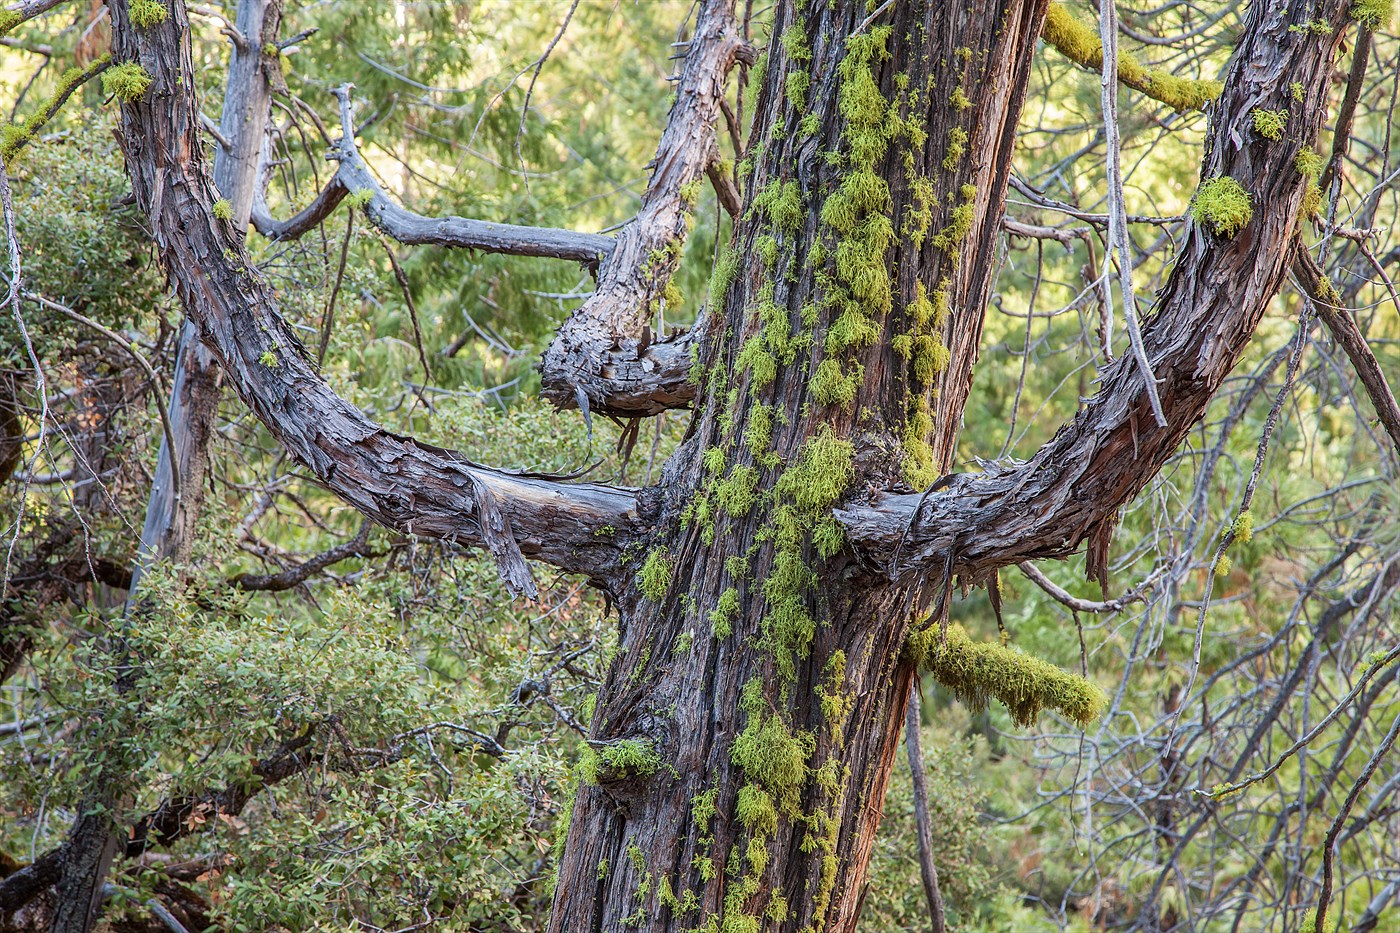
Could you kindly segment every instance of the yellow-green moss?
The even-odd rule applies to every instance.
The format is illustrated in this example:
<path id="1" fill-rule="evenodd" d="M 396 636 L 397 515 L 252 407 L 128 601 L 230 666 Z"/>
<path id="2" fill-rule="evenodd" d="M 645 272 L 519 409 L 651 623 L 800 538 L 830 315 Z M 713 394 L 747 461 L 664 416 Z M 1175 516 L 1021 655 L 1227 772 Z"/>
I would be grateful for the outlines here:
<path id="1" fill-rule="evenodd" d="M 1307 178 L 1315 179 L 1320 176 L 1324 166 L 1324 161 L 1322 156 L 1310 146 L 1305 146 L 1300 149 L 1295 158 L 1294 163 L 1296 170 Z"/>
<path id="2" fill-rule="evenodd" d="M 718 309 L 722 303 L 738 271 L 739 265 L 739 254 L 732 250 L 727 250 L 717 259 L 709 282 L 708 302 L 711 309 Z"/>
<path id="3" fill-rule="evenodd" d="M 1222 82 L 1181 78 L 1159 69 L 1146 67 L 1127 51 L 1119 51 L 1118 70 L 1120 82 L 1181 112 L 1201 109 L 1218 98 L 1223 90 Z M 1103 64 L 1103 47 L 1097 31 L 1075 19 L 1063 2 L 1052 2 L 1048 8 L 1042 34 L 1044 39 L 1072 61 L 1095 72 L 1101 72 Z"/>
<path id="4" fill-rule="evenodd" d="M 779 492 L 790 498 L 799 508 L 818 510 L 830 508 L 842 495 L 854 477 L 854 446 L 850 441 L 836 435 L 830 425 L 823 424 L 803 445 L 796 465 L 785 472 L 778 484 Z"/>
<path id="5" fill-rule="evenodd" d="M 636 577 L 636 583 L 642 595 L 653 602 L 658 603 L 664 599 L 671 583 L 674 567 L 667 548 L 662 547 L 651 549 Z"/>
<path id="6" fill-rule="evenodd" d="M 1281 140 L 1286 127 L 1288 114 L 1286 110 L 1270 110 L 1262 108 L 1254 108 L 1251 112 L 1253 126 L 1256 132 L 1262 137 L 1274 141 Z"/>
<path id="7" fill-rule="evenodd" d="M 1355 0 L 1350 11 L 1351 18 L 1363 26 L 1373 31 L 1384 29 L 1388 27 L 1393 17 L 1393 0 Z"/>
<path id="8" fill-rule="evenodd" d="M 1235 540 L 1242 543 L 1248 543 L 1253 539 L 1254 521 L 1251 511 L 1245 510 L 1239 514 L 1231 526 Z"/>
<path id="9" fill-rule="evenodd" d="M 580 780 L 593 786 L 598 783 L 600 769 L 607 767 L 617 779 L 629 777 L 651 777 L 661 768 L 662 760 L 652 741 L 640 739 L 625 739 L 597 748 L 585 747 L 576 770 Z"/>
<path id="10" fill-rule="evenodd" d="M 1233 563 L 1232 559 L 1227 553 L 1220 556 L 1214 567 L 1213 572 L 1217 578 L 1224 579 L 1228 577 L 1233 568 Z"/>
<path id="11" fill-rule="evenodd" d="M 962 85 L 958 85 L 951 94 L 949 103 L 955 110 L 960 112 L 972 107 L 972 101 L 966 94 Z"/>
<path id="12" fill-rule="evenodd" d="M 213 203 L 212 208 L 213 217 L 226 222 L 232 221 L 233 217 L 233 213 L 231 203 L 228 199 L 219 199 Z"/>
<path id="13" fill-rule="evenodd" d="M 722 639 L 732 634 L 733 623 L 739 612 L 740 607 L 737 589 L 732 586 L 723 591 L 715 607 L 709 614 L 709 620 L 714 637 Z"/>
<path id="14" fill-rule="evenodd" d="M 6 36 L 12 30 L 23 22 L 23 18 L 18 12 L 10 10 L 6 8 L 0 8 L 0 37 Z"/>
<path id="15" fill-rule="evenodd" d="M 930 625 L 910 636 L 907 646 L 909 656 L 969 707 L 981 710 L 992 697 L 1004 704 L 1017 725 L 1030 726 L 1042 710 L 1055 710 L 1084 728 L 1100 715 L 1108 699 L 1099 687 L 1083 678 L 1064 671 L 1047 662 L 996 642 L 974 642 L 960 625 L 951 624 L 946 627 Z"/>
<path id="16" fill-rule="evenodd" d="M 103 73 L 102 81 L 105 92 L 127 103 L 133 102 L 141 98 L 151 86 L 154 78 L 143 69 L 140 64 L 133 62 L 125 62 L 111 68 Z"/>
<path id="17" fill-rule="evenodd" d="M 374 199 L 374 192 L 372 188 L 362 188 L 348 194 L 345 198 L 344 201 L 348 209 L 352 210 L 366 206 Z"/>
<path id="18" fill-rule="evenodd" d="M 1248 223 L 1252 216 L 1252 204 L 1248 192 L 1236 181 L 1228 176 L 1222 176 L 1204 181 L 1198 190 L 1191 212 L 1196 220 L 1206 225 L 1219 235 L 1228 238 L 1232 237 Z"/>
<path id="19" fill-rule="evenodd" d="M 752 679 L 743 687 L 741 707 L 748 715 L 746 726 L 736 739 L 731 751 L 731 759 L 749 781 L 757 783 L 779 810 L 790 815 L 799 813 L 800 791 L 809 774 L 808 760 L 815 748 L 815 737 L 809 732 L 790 729 L 777 712 L 768 712 L 769 705 L 763 694 L 762 683 Z"/>
<path id="20" fill-rule="evenodd" d="M 793 71 L 786 74 L 784 86 L 786 97 L 790 106 L 795 110 L 805 110 L 811 80 L 810 75 L 801 71 Z"/>
<path id="21" fill-rule="evenodd" d="M 718 485 L 716 492 L 718 505 L 731 517 L 737 518 L 748 514 L 757 500 L 756 491 L 759 477 L 756 468 L 745 466 L 735 466 L 727 479 Z"/>
<path id="22" fill-rule="evenodd" d="M 967 131 L 959 127 L 955 127 L 950 130 L 944 158 L 942 164 L 945 170 L 954 171 L 964 155 L 969 137 Z"/>
<path id="23" fill-rule="evenodd" d="M 1303 102 L 1305 95 L 1305 89 L 1301 82 L 1295 81 L 1290 83 L 1290 94 L 1293 99 L 1298 102 Z"/>
<path id="24" fill-rule="evenodd" d="M 75 89 L 107 66 L 110 61 L 110 54 L 105 53 L 83 68 L 73 65 L 63 72 L 53 93 L 44 107 L 32 114 L 19 124 L 7 126 L 0 130 L 0 159 L 8 166 L 21 149 L 36 138 L 39 131 L 58 110 Z M 0 28 L 0 36 L 5 31 Z M 0 9 L 4 13 L 10 12 Z"/>
<path id="25" fill-rule="evenodd" d="M 164 4 L 161 0 L 129 0 L 128 8 L 132 22 L 140 28 L 149 28 L 162 22 L 168 17 L 168 11 Z"/>

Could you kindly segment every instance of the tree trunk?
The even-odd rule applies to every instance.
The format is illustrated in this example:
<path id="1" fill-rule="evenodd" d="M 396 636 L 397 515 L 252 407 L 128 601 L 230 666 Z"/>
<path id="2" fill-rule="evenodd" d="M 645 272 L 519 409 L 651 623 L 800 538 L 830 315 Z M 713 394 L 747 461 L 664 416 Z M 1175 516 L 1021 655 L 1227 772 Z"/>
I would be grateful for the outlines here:
<path id="1" fill-rule="evenodd" d="M 128 594 L 127 612 L 139 611 L 139 579 L 156 560 L 187 561 L 204 491 L 220 391 L 221 373 L 210 349 L 199 339 L 198 328 L 188 320 L 182 329 L 167 413 L 175 445 L 163 438 Z M 231 202 L 235 230 L 246 231 L 252 206 L 257 165 L 269 111 L 271 90 L 262 44 L 275 38 L 283 0 L 240 0 L 236 22 L 242 41 L 234 41 L 220 126 L 229 146 L 217 146 L 214 164 L 215 185 Z M 79 818 L 65 842 L 57 890 L 59 907 L 50 926 L 54 933 L 89 933 L 98 916 L 104 884 L 121 841 L 119 826 L 113 823 L 125 791 L 126 776 L 120 766 L 99 772 Z M 120 644 L 114 649 L 113 661 L 126 655 Z M 130 683 L 134 677 L 124 674 L 117 684 Z"/>
<path id="2" fill-rule="evenodd" d="M 977 352 L 1016 125 L 1045 4 L 1027 0 L 997 10 L 927 1 L 902 3 L 868 23 L 866 3 L 779 4 L 756 117 L 746 209 L 712 292 L 713 338 L 700 355 L 702 413 L 669 470 L 657 533 L 650 549 L 636 555 L 637 587 L 620 599 L 622 644 L 598 700 L 555 895 L 551 931 L 617 930 L 846 931 L 853 929 L 891 765 L 898 747 L 913 669 L 900 657 L 913 611 L 935 588 L 895 586 L 854 561 L 829 510 L 842 494 L 867 487 L 924 489 L 948 468 Z"/>

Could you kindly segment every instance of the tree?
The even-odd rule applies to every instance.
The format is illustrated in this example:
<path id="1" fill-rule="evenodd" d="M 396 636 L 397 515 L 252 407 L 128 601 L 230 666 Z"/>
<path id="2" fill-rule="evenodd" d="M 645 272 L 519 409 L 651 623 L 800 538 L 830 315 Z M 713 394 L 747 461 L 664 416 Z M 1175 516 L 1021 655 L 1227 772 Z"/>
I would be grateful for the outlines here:
<path id="1" fill-rule="evenodd" d="M 351 88 L 338 88 L 342 132 L 334 177 L 302 214 L 280 223 L 250 204 L 254 225 L 275 237 L 298 236 L 347 198 L 392 238 L 583 262 L 596 268 L 598 288 L 563 324 L 540 364 L 545 396 L 585 416 L 643 417 L 693 404 L 695 416 L 657 484 L 638 489 L 508 472 L 381 427 L 330 388 L 244 250 L 244 196 L 224 201 L 204 164 L 185 5 L 113 4 L 110 91 L 122 99 L 121 145 L 134 196 L 185 311 L 243 403 L 316 480 L 382 526 L 488 549 L 510 589 L 534 595 L 533 559 L 585 577 L 617 607 L 620 642 L 597 701 L 558 867 L 550 929 L 851 930 L 914 678 L 921 667 L 974 703 L 995 696 L 1023 723 L 1049 708 L 1086 725 L 1104 702 L 1096 687 L 1018 653 L 974 642 L 948 621 L 953 587 L 985 586 L 998 607 L 1000 569 L 1086 550 L 1088 575 L 1104 585 L 1117 515 L 1171 459 L 1236 364 L 1299 253 L 1297 239 L 1316 176 L 1299 159 L 1320 131 L 1350 5 L 1271 2 L 1252 7 L 1220 88 L 1146 71 L 1093 45 L 1095 35 L 1039 1 L 986 9 L 936 3 L 778 3 L 766 52 L 747 47 L 731 2 L 702 1 L 642 207 L 615 238 L 454 218 L 431 223 L 395 205 L 358 156 Z M 1097 393 L 1028 461 L 951 473 L 979 352 L 1016 138 L 1037 39 L 1043 33 L 1071 57 L 1104 70 L 1108 139 L 1116 138 L 1115 78 L 1184 110 L 1216 99 L 1188 237 L 1149 314 L 1137 320 L 1116 146 L 1109 145 L 1110 221 L 1132 349 L 1103 371 Z M 707 176 L 735 218 L 733 241 L 715 264 L 706 313 L 683 335 L 653 332 Z M 58 915 L 56 929 L 88 929 L 107 860 L 72 856 L 114 844 L 100 775 L 86 825 L 56 858 L 84 909 Z M 738 64 L 757 75 L 752 132 L 731 177 L 716 140 L 729 71 Z M 1388 429 L 1400 425 L 1382 374 L 1371 395 Z M 1261 113 L 1287 112 L 1285 139 Z M 1336 298 L 1324 279 L 1314 280 L 1319 302 Z"/>

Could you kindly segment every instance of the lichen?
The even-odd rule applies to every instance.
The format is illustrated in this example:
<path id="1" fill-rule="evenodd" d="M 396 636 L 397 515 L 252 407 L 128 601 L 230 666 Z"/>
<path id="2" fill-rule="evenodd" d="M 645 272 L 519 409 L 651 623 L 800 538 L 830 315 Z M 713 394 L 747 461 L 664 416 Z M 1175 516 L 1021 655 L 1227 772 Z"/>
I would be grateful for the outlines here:
<path id="1" fill-rule="evenodd" d="M 1042 710 L 1054 709 L 1083 728 L 1100 715 L 1108 699 L 1098 686 L 1081 677 L 1066 672 L 1045 661 L 998 642 L 974 642 L 960 625 L 950 624 L 945 627 L 933 623 L 912 634 L 906 644 L 907 655 L 972 709 L 983 709 L 989 699 L 994 698 L 1006 706 L 1016 724 L 1026 726 L 1032 725 Z"/>
<path id="2" fill-rule="evenodd" d="M 1207 226 L 1220 236 L 1228 238 L 1232 237 L 1247 225 L 1252 216 L 1252 204 L 1248 192 L 1236 181 L 1228 176 L 1221 176 L 1204 181 L 1198 190 L 1192 209 L 1192 215 L 1199 222 Z"/>
<path id="3" fill-rule="evenodd" d="M 1288 114 L 1286 110 L 1270 110 L 1262 108 L 1254 108 L 1251 112 L 1252 121 L 1255 132 L 1265 139 L 1276 141 L 1281 140 L 1286 126 Z"/>
<path id="4" fill-rule="evenodd" d="M 233 212 L 231 202 L 227 199 L 221 198 L 213 203 L 212 208 L 212 213 L 214 217 L 222 221 L 229 222 L 233 220 Z"/>
<path id="5" fill-rule="evenodd" d="M 58 110 L 75 89 L 107 66 L 110 61 L 110 54 L 105 53 L 83 68 L 72 66 L 65 70 L 59 79 L 53 93 L 44 107 L 32 114 L 20 123 L 0 128 L 0 159 L 8 166 L 22 148 L 37 138 L 39 132 Z M 0 7 L 0 13 L 9 13 Z"/>
<path id="6" fill-rule="evenodd" d="M 154 79 L 140 64 L 133 62 L 124 62 L 105 71 L 102 76 L 102 81 L 105 92 L 127 103 L 133 102 L 140 99 L 150 87 Z"/>
<path id="7" fill-rule="evenodd" d="M 1254 528 L 1254 520 L 1251 511 L 1245 510 L 1238 515 L 1231 526 L 1234 540 L 1244 544 L 1252 540 Z"/>

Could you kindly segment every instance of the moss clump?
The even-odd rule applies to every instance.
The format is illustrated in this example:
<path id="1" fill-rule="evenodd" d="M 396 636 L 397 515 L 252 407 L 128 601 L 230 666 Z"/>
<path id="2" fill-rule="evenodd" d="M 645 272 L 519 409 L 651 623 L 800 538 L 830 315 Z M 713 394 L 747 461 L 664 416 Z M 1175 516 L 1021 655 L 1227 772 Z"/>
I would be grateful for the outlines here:
<path id="1" fill-rule="evenodd" d="M 1262 108 L 1254 108 L 1251 112 L 1253 126 L 1255 130 L 1261 137 L 1274 141 L 1281 140 L 1286 126 L 1288 114 L 1286 110 L 1270 110 Z"/>
<path id="2" fill-rule="evenodd" d="M 367 206 L 373 200 L 374 192 L 371 188 L 362 188 L 351 193 L 345 197 L 345 203 L 351 210 Z"/>
<path id="3" fill-rule="evenodd" d="M 1308 912 L 1299 928 L 1299 933 L 1337 933 L 1338 927 L 1338 921 L 1330 910 L 1325 917 L 1320 931 L 1317 923 L 1317 911 L 1314 909 Z"/>
<path id="4" fill-rule="evenodd" d="M 164 21 L 168 16 L 168 11 L 164 4 L 161 0 L 129 0 L 128 8 L 132 22 L 140 28 L 150 28 Z"/>
<path id="5" fill-rule="evenodd" d="M 725 481 L 719 484 L 716 491 L 718 503 L 721 509 L 733 519 L 747 515 L 757 501 L 756 491 L 759 477 L 758 472 L 755 468 L 747 466 L 736 466 Z"/>
<path id="6" fill-rule="evenodd" d="M 801 199 L 800 186 L 796 180 L 787 181 L 773 179 L 754 195 L 750 215 L 765 214 L 778 230 L 789 235 L 800 231 L 804 217 Z"/>
<path id="7" fill-rule="evenodd" d="M 4 8 L 0 8 L 0 37 L 3 37 L 24 21 L 22 16 L 17 12 Z"/>
<path id="8" fill-rule="evenodd" d="M 844 370 L 841 363 L 834 358 L 828 357 L 821 361 L 810 382 L 810 388 L 814 399 L 821 405 L 838 406 L 849 410 L 857 394 L 863 374 L 859 364 L 853 364 L 853 368 L 849 371 Z"/>
<path id="9" fill-rule="evenodd" d="M 945 170 L 954 171 L 965 153 L 969 135 L 965 130 L 959 127 L 954 127 L 949 133 L 947 146 L 942 164 Z"/>
<path id="10" fill-rule="evenodd" d="M 1254 528 L 1254 520 L 1251 511 L 1245 510 L 1232 522 L 1231 529 L 1235 540 L 1246 544 L 1252 540 Z"/>
<path id="11" fill-rule="evenodd" d="M 1294 163 L 1296 170 L 1303 176 L 1314 179 L 1320 176 L 1324 166 L 1324 161 L 1322 156 L 1310 146 L 1305 146 L 1300 149 L 1295 158 Z"/>
<path id="12" fill-rule="evenodd" d="M 263 366 L 269 368 L 276 368 L 278 364 L 277 356 L 270 350 L 265 350 L 260 355 L 258 361 Z"/>
<path id="13" fill-rule="evenodd" d="M 150 87 L 154 78 L 136 62 L 125 62 L 111 68 L 102 74 L 102 81 L 105 92 L 125 102 L 130 103 L 140 99 Z"/>
<path id="14" fill-rule="evenodd" d="M 1350 11 L 1351 18 L 1366 28 L 1374 31 L 1387 28 L 1393 17 L 1393 0 L 1355 0 Z"/>
<path id="15" fill-rule="evenodd" d="M 808 776 L 808 761 L 815 748 L 815 736 L 803 730 L 792 731 L 783 721 L 779 713 L 770 713 L 759 680 L 751 680 L 743 687 L 741 707 L 748 715 L 747 724 L 735 741 L 731 751 L 731 761 L 741 769 L 748 780 L 757 784 L 769 797 L 778 810 L 793 816 L 799 813 L 800 791 Z"/>
<path id="16" fill-rule="evenodd" d="M 810 510 L 826 510 L 836 503 L 854 477 L 854 446 L 850 441 L 836 435 L 830 425 L 824 424 L 802 447 L 797 464 L 785 472 L 778 484 L 778 491 L 792 500 L 798 508 Z"/>
<path id="17" fill-rule="evenodd" d="M 936 247 L 950 254 L 952 258 L 957 259 L 958 248 L 969 232 L 975 217 L 975 201 L 977 190 L 975 185 L 967 184 L 960 187 L 961 203 L 951 211 L 948 226 L 933 237 L 931 242 Z"/>
<path id="18" fill-rule="evenodd" d="M 785 95 L 792 109 L 800 111 L 806 108 L 807 94 L 810 87 L 811 77 L 805 72 L 795 71 L 787 74 L 785 78 Z"/>
<path id="19" fill-rule="evenodd" d="M 1223 90 L 1222 82 L 1181 78 L 1156 68 L 1148 68 L 1127 51 L 1119 51 L 1118 72 L 1120 82 L 1181 112 L 1201 109 L 1218 98 Z M 1063 3 L 1053 1 L 1048 7 L 1042 37 L 1068 58 L 1080 65 L 1095 72 L 1101 72 L 1103 63 L 1102 43 L 1097 32 L 1075 19 Z"/>
<path id="20" fill-rule="evenodd" d="M 960 112 L 972 107 L 972 101 L 966 94 L 962 85 L 958 85 L 951 94 L 949 104 L 956 110 Z"/>
<path id="21" fill-rule="evenodd" d="M 717 638 L 725 638 L 732 634 L 733 628 L 733 621 L 737 618 L 740 608 L 738 593 L 736 588 L 728 587 L 721 595 L 714 609 L 710 612 L 709 617 L 712 634 Z"/>
<path id="22" fill-rule="evenodd" d="M 605 769 L 612 773 L 603 775 L 609 779 L 618 780 L 629 777 L 650 777 L 660 769 L 663 762 L 652 741 L 640 739 L 623 739 L 596 749 L 586 748 L 577 767 L 577 773 L 580 780 L 591 785 L 598 784 L 600 771 Z"/>
<path id="23" fill-rule="evenodd" d="M 674 569 L 673 563 L 666 548 L 658 547 L 651 550 L 636 576 L 637 587 L 643 596 L 654 603 L 659 603 L 665 598 L 670 586 Z"/>
<path id="24" fill-rule="evenodd" d="M 1222 580 L 1228 578 L 1233 568 L 1233 562 L 1231 557 L 1227 554 L 1220 556 L 1213 569 L 1213 572 L 1216 577 Z"/>
<path id="25" fill-rule="evenodd" d="M 1295 81 L 1290 84 L 1290 94 L 1293 99 L 1298 102 L 1303 102 L 1305 95 L 1305 89 L 1301 82 Z"/>
<path id="26" fill-rule="evenodd" d="M 229 222 L 233 220 L 233 213 L 231 203 L 228 199 L 219 199 L 212 204 L 212 212 L 214 217 L 222 221 Z"/>
<path id="27" fill-rule="evenodd" d="M 739 265 L 739 254 L 732 250 L 727 250 L 716 261 L 709 283 L 708 302 L 711 309 L 718 308 L 722 303 L 738 271 Z"/>
<path id="28" fill-rule="evenodd" d="M 996 642 L 973 642 L 961 625 L 953 624 L 946 627 L 931 625 L 910 636 L 906 649 L 910 657 L 967 705 L 975 709 L 984 708 L 989 698 L 995 698 L 1006 706 L 1016 725 L 1031 726 L 1043 709 L 1056 710 L 1083 728 L 1099 716 L 1107 703 L 1107 697 L 1099 687 L 1083 678 L 1066 672 L 1040 659 Z"/>
<path id="29" fill-rule="evenodd" d="M 1236 181 L 1228 176 L 1219 176 L 1201 184 L 1192 207 L 1192 214 L 1195 219 L 1212 229 L 1217 235 L 1228 238 L 1232 237 L 1248 223 L 1252 216 L 1252 204 L 1248 192 Z"/>

